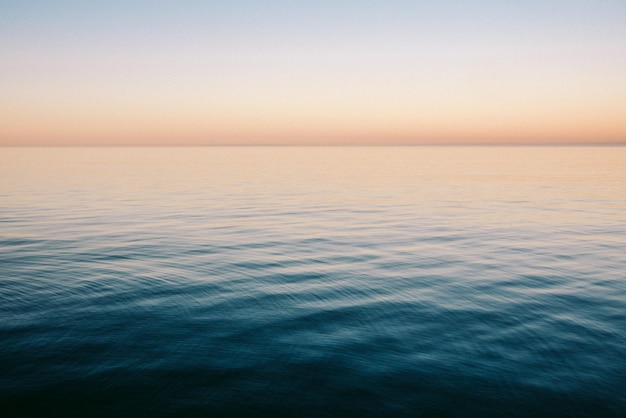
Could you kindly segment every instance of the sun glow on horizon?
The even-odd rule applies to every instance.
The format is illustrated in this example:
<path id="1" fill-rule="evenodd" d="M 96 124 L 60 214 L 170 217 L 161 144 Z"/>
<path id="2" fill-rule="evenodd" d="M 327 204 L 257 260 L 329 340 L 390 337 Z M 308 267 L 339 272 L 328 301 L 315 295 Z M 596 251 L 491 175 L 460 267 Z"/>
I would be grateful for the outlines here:
<path id="1" fill-rule="evenodd" d="M 392 1 L 387 6 L 349 1 L 340 6 L 326 1 L 306 6 L 271 0 L 262 7 L 241 0 L 230 3 L 189 1 L 157 11 L 141 0 L 125 11 L 121 2 L 95 6 L 69 2 L 37 8 L 29 2 L 8 6 L 0 20 L 0 115 L 0 145 L 156 145 L 518 143 L 626 143 L 626 76 L 626 5 L 622 2 L 526 2 L 522 5 L 505 5 L 483 0 L 470 7 L 454 0 L 440 3 Z"/>

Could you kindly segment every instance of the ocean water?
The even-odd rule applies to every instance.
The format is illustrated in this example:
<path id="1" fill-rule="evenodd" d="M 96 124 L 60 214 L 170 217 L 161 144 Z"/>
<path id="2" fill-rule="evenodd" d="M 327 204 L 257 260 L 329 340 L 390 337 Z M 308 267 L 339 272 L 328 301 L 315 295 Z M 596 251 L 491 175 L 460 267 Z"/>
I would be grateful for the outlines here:
<path id="1" fill-rule="evenodd" d="M 626 147 L 209 147 L 205 148 L 0 148 L 0 416 L 59 416 L 478 417 L 626 417 Z"/>

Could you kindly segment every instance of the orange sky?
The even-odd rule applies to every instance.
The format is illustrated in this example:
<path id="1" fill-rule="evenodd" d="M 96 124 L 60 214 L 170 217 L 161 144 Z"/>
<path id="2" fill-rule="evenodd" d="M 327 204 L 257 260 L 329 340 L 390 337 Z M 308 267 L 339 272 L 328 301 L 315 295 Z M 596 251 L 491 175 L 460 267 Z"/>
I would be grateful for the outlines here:
<path id="1" fill-rule="evenodd" d="M 392 1 L 390 6 L 357 7 L 356 1 L 339 6 L 323 1 L 315 6 L 290 6 L 278 1 L 275 8 L 238 9 L 232 6 L 184 2 L 160 13 L 140 4 L 127 14 L 120 1 L 106 6 L 70 6 L 64 2 L 49 10 L 15 5 L 0 21 L 0 145 L 178 145 L 243 144 L 426 144 L 451 143 L 626 143 L 626 10 L 623 2 L 608 2 L 599 7 L 592 2 L 563 2 L 564 9 L 532 1 L 522 6 L 500 6 L 485 0 L 470 8 L 454 1 L 438 4 Z"/>

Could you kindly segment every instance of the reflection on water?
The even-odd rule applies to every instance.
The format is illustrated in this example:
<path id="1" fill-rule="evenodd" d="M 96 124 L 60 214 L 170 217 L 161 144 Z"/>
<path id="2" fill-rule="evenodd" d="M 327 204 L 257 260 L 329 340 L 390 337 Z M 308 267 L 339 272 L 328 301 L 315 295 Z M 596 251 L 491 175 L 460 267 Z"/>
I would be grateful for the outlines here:
<path id="1" fill-rule="evenodd" d="M 626 147 L 223 147 L 207 148 L 0 148 L 0 409 L 16 416 L 44 415 L 355 416 L 621 416 L 626 409 L 626 250 Z"/>

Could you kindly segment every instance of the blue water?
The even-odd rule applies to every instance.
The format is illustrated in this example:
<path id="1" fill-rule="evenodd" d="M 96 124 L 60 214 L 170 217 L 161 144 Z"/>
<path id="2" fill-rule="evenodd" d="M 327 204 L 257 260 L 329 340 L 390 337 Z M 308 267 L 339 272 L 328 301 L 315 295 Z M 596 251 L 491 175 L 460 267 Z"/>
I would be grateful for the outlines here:
<path id="1" fill-rule="evenodd" d="M 349 147 L 345 148 L 218 147 L 212 148 L 0 148 L 0 416 L 66 416 L 477 417 L 569 417 L 626 416 L 626 147 Z"/>

